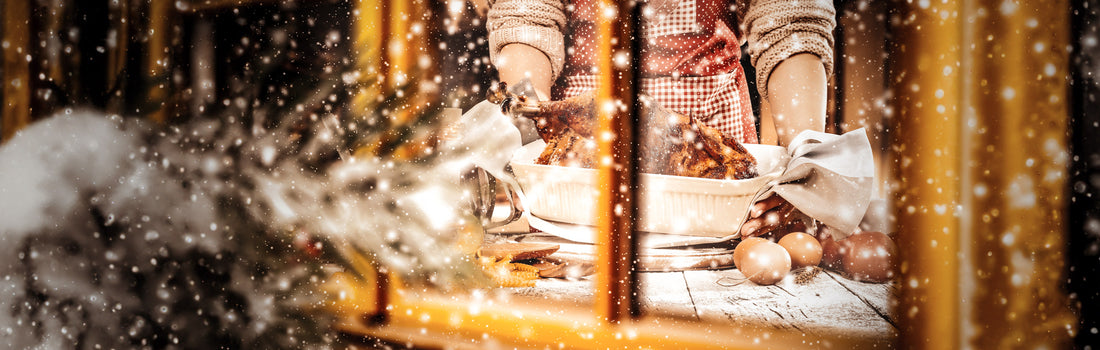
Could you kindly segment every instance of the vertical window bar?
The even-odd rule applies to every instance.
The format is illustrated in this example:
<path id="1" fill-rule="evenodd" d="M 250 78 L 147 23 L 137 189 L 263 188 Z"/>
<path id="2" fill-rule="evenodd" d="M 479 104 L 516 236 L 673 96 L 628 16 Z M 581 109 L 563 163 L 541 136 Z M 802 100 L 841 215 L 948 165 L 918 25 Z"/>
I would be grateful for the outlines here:
<path id="1" fill-rule="evenodd" d="M 359 85 L 351 98 L 350 106 L 353 116 L 372 107 L 378 97 L 391 92 L 391 64 L 386 63 L 392 61 L 388 44 L 393 38 L 391 27 L 393 25 L 390 0 L 352 0 L 351 49 L 355 58 L 354 67 Z M 344 255 L 358 257 L 353 263 L 355 271 L 367 279 L 364 285 L 371 289 L 366 298 L 374 299 L 362 301 L 374 306 L 365 312 L 363 319 L 369 325 L 381 325 L 388 321 L 387 313 L 391 284 L 387 274 L 374 262 L 348 249 Z M 384 81 L 370 81 L 375 78 L 380 78 Z"/>
<path id="2" fill-rule="evenodd" d="M 0 141 L 5 141 L 14 136 L 15 132 L 30 123 L 31 117 L 30 98 L 31 94 L 30 83 L 30 63 L 25 59 L 30 53 L 30 1 L 3 1 L 3 41 L 7 45 L 2 49 L 3 55 L 3 66 L 1 71 L 3 88 L 2 126 L 0 124 Z"/>
<path id="3" fill-rule="evenodd" d="M 389 89 L 395 89 L 406 80 L 410 68 L 408 64 L 408 52 L 412 48 L 406 37 L 409 33 L 411 11 L 410 0 L 397 0 L 395 1 L 385 1 L 383 16 L 386 26 L 383 41 L 383 67 L 388 65 L 384 85 Z"/>
<path id="4" fill-rule="evenodd" d="M 146 50 L 144 83 L 147 83 L 147 101 L 158 104 L 153 111 L 148 111 L 148 118 L 158 122 L 164 122 L 170 115 L 175 106 L 170 100 L 171 96 L 170 62 L 171 58 L 169 47 L 171 39 L 170 33 L 174 30 L 171 21 L 173 17 L 173 2 L 167 1 L 150 1 L 147 8 L 148 14 L 147 30 L 145 34 L 148 35 Z"/>
<path id="5" fill-rule="evenodd" d="M 967 287 L 958 293 L 963 322 L 963 347 L 990 348 L 1071 348 L 1070 337 L 1075 323 L 1064 288 L 1064 277 L 1067 194 L 1069 116 L 1068 97 L 1070 6 L 1068 1 L 1049 1 L 1041 4 L 980 0 L 965 3 L 963 22 L 964 72 L 964 95 L 961 125 L 963 171 L 962 176 L 963 217 L 961 257 L 959 272 Z"/>
<path id="6" fill-rule="evenodd" d="M 897 65 L 891 73 L 895 107 L 898 113 L 895 146 L 898 152 L 895 170 L 897 220 L 901 283 L 898 314 L 901 319 L 901 343 L 924 349 L 951 349 L 959 346 L 958 259 L 955 253 L 959 250 L 959 220 L 954 214 L 959 186 L 960 129 L 961 69 L 958 65 L 962 59 L 959 16 L 940 17 L 940 13 L 961 13 L 962 5 L 956 2 L 933 2 L 929 4 L 900 4 L 898 17 L 903 22 L 896 27 L 897 40 L 892 51 Z"/>
<path id="7" fill-rule="evenodd" d="M 597 94 L 598 126 L 596 139 L 599 147 L 598 170 L 601 191 L 598 198 L 597 221 L 599 254 L 595 304 L 597 317 L 610 323 L 615 323 L 638 315 L 637 281 L 634 272 L 636 253 L 634 222 L 637 205 L 637 154 L 638 118 L 637 79 L 639 75 L 639 51 L 640 5 L 634 1 L 621 1 L 601 0 L 597 23 L 599 71 L 600 77 Z"/>
<path id="8" fill-rule="evenodd" d="M 902 343 L 917 349 L 968 348 L 1067 347 L 1074 325 L 1063 283 L 1067 158 L 1068 95 L 1065 77 L 1068 71 L 1068 2 L 1058 1 L 1037 6 L 990 0 L 957 3 L 926 3 L 902 5 L 897 48 L 893 49 L 898 65 L 893 84 L 897 112 L 898 245 L 902 247 L 900 308 Z"/>
<path id="9" fill-rule="evenodd" d="M 110 14 L 110 27 L 107 33 L 113 33 L 113 38 L 116 44 L 108 50 L 106 85 L 110 90 L 121 92 L 127 89 L 127 80 L 123 76 L 128 58 L 127 54 L 130 48 L 131 24 L 135 17 L 131 12 L 132 7 L 129 1 L 120 1 L 108 5 Z M 124 102 L 112 95 L 108 100 L 108 111 L 116 113 L 123 111 Z"/>
<path id="10" fill-rule="evenodd" d="M 389 50 L 386 43 L 390 37 L 389 1 L 381 0 L 353 0 L 353 6 L 352 17 L 353 21 L 351 37 L 353 41 L 352 48 L 355 59 L 355 70 L 360 84 L 352 98 L 351 105 L 352 111 L 365 111 L 383 92 L 383 85 L 369 80 L 378 77 L 386 80 L 389 75 L 389 66 L 383 62 L 387 60 Z"/>

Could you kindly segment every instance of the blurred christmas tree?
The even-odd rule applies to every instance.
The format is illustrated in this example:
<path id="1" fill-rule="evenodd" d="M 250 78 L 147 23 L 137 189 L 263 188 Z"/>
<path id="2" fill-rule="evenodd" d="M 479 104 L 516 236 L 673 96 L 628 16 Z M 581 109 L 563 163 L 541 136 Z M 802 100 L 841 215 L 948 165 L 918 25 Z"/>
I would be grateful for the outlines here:
<path id="1" fill-rule="evenodd" d="M 321 311 L 332 299 L 321 290 L 326 264 L 342 265 L 348 254 L 367 256 L 409 282 L 446 286 L 480 281 L 483 277 L 467 255 L 455 249 L 455 227 L 479 224 L 461 205 L 469 194 L 455 184 L 467 165 L 462 159 L 465 151 L 439 149 L 440 104 L 425 103 L 417 78 L 397 85 L 354 109 L 346 107 L 353 94 L 380 83 L 377 77 L 355 71 L 341 47 L 347 32 L 321 24 L 322 10 L 341 12 L 347 4 L 329 3 L 302 9 L 286 4 L 238 10 L 237 17 L 209 17 L 207 30 L 200 23 L 186 28 L 217 34 L 212 38 L 195 37 L 191 50 L 202 51 L 202 40 L 210 40 L 219 63 L 215 82 L 204 81 L 199 73 L 190 85 L 215 84 L 211 96 L 194 96 L 197 103 L 163 123 L 71 108 L 32 126 L 0 149 L 0 278 L 0 337 L 14 348 L 325 348 L 335 345 L 330 316 Z M 127 112 L 172 108 L 178 105 L 121 94 Z M 159 79 L 118 79 L 134 83 L 126 91 L 139 91 L 172 79 L 170 75 Z"/>

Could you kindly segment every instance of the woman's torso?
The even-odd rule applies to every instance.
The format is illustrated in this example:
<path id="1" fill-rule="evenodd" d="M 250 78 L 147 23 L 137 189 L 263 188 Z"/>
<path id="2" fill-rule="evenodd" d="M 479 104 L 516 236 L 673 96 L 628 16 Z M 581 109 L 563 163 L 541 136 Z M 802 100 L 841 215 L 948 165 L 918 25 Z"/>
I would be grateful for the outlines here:
<path id="1" fill-rule="evenodd" d="M 690 0 L 653 0 L 648 3 L 645 18 L 641 63 L 643 76 L 642 91 L 670 110 L 690 116 L 744 143 L 758 143 L 745 74 L 740 64 L 740 39 L 735 31 L 733 3 L 726 1 Z M 576 0 L 567 7 L 567 15 L 570 19 L 566 45 L 566 63 L 563 73 L 564 87 L 561 92 L 562 97 L 570 97 L 596 88 L 596 47 L 595 24 L 597 0 Z"/>
<path id="2" fill-rule="evenodd" d="M 708 76 L 732 72 L 739 65 L 740 53 L 740 41 L 738 35 L 732 28 L 736 28 L 731 1 L 700 0 L 649 0 L 644 15 L 642 50 L 642 73 L 647 76 Z M 597 0 L 575 0 L 567 8 L 567 15 L 570 19 L 567 35 L 566 52 L 567 60 L 564 75 L 577 75 L 592 74 L 596 55 L 595 24 Z"/>

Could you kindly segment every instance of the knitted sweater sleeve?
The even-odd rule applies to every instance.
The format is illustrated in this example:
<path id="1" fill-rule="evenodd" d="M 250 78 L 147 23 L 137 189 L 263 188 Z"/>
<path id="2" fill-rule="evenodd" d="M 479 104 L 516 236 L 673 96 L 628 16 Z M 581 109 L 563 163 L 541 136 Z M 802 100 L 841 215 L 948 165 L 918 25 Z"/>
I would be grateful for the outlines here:
<path id="1" fill-rule="evenodd" d="M 559 0 L 497 0 L 490 2 L 490 8 L 487 15 L 487 27 L 489 34 L 490 59 L 497 65 L 497 57 L 501 49 L 508 44 L 519 43 L 531 46 L 543 52 L 549 58 L 552 69 L 552 76 L 556 79 L 564 67 L 565 54 L 563 32 L 567 25 L 563 2 Z"/>
<path id="2" fill-rule="evenodd" d="M 771 73 L 778 64 L 787 58 L 800 53 L 811 53 L 821 58 L 828 77 L 833 73 L 833 31 L 836 25 L 835 10 L 831 0 L 751 0 L 741 19 L 743 32 L 747 33 L 748 51 L 751 56 L 751 61 L 757 72 L 757 85 L 762 97 L 767 97 L 767 84 Z"/>

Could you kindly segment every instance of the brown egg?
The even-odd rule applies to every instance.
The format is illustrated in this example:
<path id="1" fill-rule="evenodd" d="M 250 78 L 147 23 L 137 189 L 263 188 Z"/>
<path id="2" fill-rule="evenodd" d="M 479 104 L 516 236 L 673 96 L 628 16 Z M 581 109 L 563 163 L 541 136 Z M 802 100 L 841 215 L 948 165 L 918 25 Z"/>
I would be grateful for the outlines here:
<path id="1" fill-rule="evenodd" d="M 750 247 L 759 243 L 769 241 L 765 239 L 758 237 L 750 237 L 748 238 L 742 239 L 740 243 L 736 247 L 733 254 L 734 263 L 737 268 L 741 268 L 741 262 L 742 258 L 746 255 L 745 253 Z"/>
<path id="2" fill-rule="evenodd" d="M 801 267 L 810 266 L 816 266 L 821 262 L 823 254 L 823 248 L 816 238 L 804 232 L 793 232 L 786 235 L 779 240 L 778 244 L 787 250 L 791 258 L 792 264 L 792 268 L 796 269 Z"/>
<path id="3" fill-rule="evenodd" d="M 820 242 L 822 246 L 823 255 L 820 264 L 821 266 L 829 269 L 840 270 L 842 267 L 841 256 L 847 251 L 847 247 L 836 241 L 832 238 L 832 234 L 827 230 L 821 232 L 822 238 Z"/>
<path id="4" fill-rule="evenodd" d="M 866 231 L 854 234 L 845 239 L 840 243 L 848 249 L 840 254 L 844 271 L 854 279 L 867 282 L 886 282 L 894 276 L 893 261 L 897 251 L 896 245 L 886 233 L 870 231 Z"/>
<path id="5" fill-rule="evenodd" d="M 764 240 L 747 248 L 741 262 L 742 266 L 739 270 L 751 281 L 760 285 L 771 285 L 781 280 L 790 272 L 791 266 L 791 260 L 790 256 L 784 248 L 778 244 Z"/>

